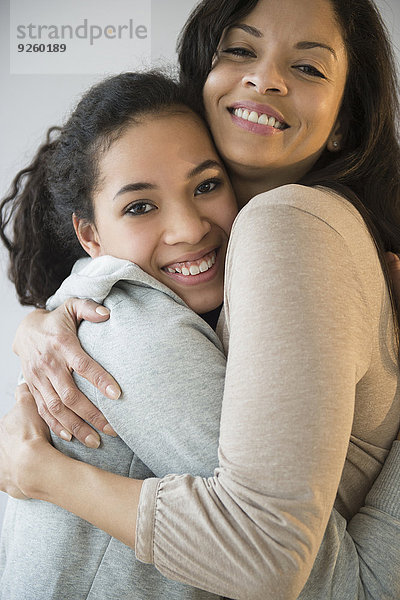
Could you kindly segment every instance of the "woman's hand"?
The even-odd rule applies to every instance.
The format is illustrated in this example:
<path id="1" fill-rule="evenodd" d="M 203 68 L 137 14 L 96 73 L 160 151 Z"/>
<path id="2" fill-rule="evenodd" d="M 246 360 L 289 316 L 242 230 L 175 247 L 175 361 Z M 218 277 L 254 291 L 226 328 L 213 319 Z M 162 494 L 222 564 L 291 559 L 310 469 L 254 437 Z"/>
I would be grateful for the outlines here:
<path id="1" fill-rule="evenodd" d="M 38 414 L 35 402 L 27 386 L 25 384 L 18 386 L 16 394 L 17 402 L 9 413 L 0 420 L 0 490 L 18 499 L 34 498 L 54 503 L 90 522 L 133 548 L 135 543 L 136 517 L 141 489 L 143 482 L 111 473 L 66 456 L 52 446 L 48 427 Z"/>
<path id="2" fill-rule="evenodd" d="M 33 489 L 37 481 L 37 469 L 42 461 L 40 448 L 45 451 L 50 445 L 49 441 L 50 437 L 48 427 L 38 414 L 34 400 L 26 385 L 20 385 L 17 389 L 16 396 L 17 402 L 9 413 L 0 420 L 0 490 L 16 498 L 23 499 L 31 497 Z"/>
<path id="3" fill-rule="evenodd" d="M 400 259 L 398 255 L 391 252 L 386 252 L 386 261 L 388 266 L 389 272 L 392 282 L 396 301 L 398 306 L 400 306 Z"/>
<path id="4" fill-rule="evenodd" d="M 14 352 L 20 357 L 24 377 L 35 400 L 38 412 L 55 434 L 65 440 L 70 440 L 73 435 L 88 447 L 97 448 L 100 442 L 98 434 L 85 421 L 107 434 L 116 435 L 102 414 L 78 389 L 72 377 L 73 370 L 89 381 L 104 395 L 112 399 L 118 399 L 121 392 L 116 381 L 81 348 L 77 335 L 77 326 L 84 319 L 94 322 L 100 322 L 109 318 L 109 310 L 89 300 L 70 299 L 54 311 L 37 310 L 29 314 L 19 326 L 13 346 Z"/>

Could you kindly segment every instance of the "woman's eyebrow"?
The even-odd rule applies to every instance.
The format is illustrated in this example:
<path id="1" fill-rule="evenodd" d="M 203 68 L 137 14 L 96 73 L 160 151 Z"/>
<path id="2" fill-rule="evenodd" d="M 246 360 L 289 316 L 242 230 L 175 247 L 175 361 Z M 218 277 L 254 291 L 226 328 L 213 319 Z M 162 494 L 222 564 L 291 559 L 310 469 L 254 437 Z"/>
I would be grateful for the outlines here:
<path id="1" fill-rule="evenodd" d="M 310 41 L 300 41 L 302 42 L 298 42 L 295 46 L 296 49 L 312 49 L 317 47 L 325 49 L 329 51 L 334 57 L 337 61 L 337 55 L 334 49 L 330 46 L 322 42 Z"/>
<path id="2" fill-rule="evenodd" d="M 157 186 L 156 185 L 144 182 L 137 182 L 133 183 L 130 183 L 123 186 L 116 194 L 113 199 L 114 200 L 119 196 L 125 193 L 130 192 L 140 191 L 147 190 L 152 190 L 157 188 Z"/>
<path id="3" fill-rule="evenodd" d="M 244 24 L 235 24 L 231 26 L 227 27 L 227 32 L 231 31 L 231 30 L 236 28 L 240 29 L 249 34 L 255 37 L 260 38 L 264 37 L 262 32 L 258 29 L 252 26 Z"/>
<path id="4" fill-rule="evenodd" d="M 334 49 L 330 46 L 322 42 L 310 41 L 300 41 L 295 46 L 296 49 L 310 49 L 318 47 L 328 50 L 334 57 L 337 61 L 337 55 Z M 245 24 L 238 23 L 228 27 L 226 31 L 228 32 L 234 29 L 240 29 L 254 37 L 260 38 L 264 37 L 263 33 L 258 29 L 252 26 Z"/>
<path id="5" fill-rule="evenodd" d="M 218 161 L 210 159 L 211 160 L 205 160 L 190 171 L 187 176 L 187 179 L 190 179 L 210 168 L 217 168 L 221 170 L 221 165 Z"/>

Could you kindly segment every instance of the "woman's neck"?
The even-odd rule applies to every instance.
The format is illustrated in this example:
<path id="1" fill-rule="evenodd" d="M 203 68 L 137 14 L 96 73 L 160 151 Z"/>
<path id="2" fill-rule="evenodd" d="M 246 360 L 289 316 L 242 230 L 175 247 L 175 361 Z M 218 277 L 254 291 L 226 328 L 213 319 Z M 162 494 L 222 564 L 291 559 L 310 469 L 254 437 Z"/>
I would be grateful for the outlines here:
<path id="1" fill-rule="evenodd" d="M 304 164 L 299 163 L 288 168 L 270 170 L 266 173 L 263 169 L 252 167 L 237 165 L 227 165 L 227 169 L 237 198 L 239 209 L 243 208 L 251 198 L 257 195 L 284 185 L 299 182 L 308 171 L 311 165 L 307 164 L 307 169 Z"/>

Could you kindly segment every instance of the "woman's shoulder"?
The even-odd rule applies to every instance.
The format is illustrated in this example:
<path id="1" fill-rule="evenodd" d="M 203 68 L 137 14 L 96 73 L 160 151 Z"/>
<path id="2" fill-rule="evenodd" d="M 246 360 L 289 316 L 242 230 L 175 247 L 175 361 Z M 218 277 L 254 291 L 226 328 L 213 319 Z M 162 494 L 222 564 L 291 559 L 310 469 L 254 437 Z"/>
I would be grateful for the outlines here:
<path id="1" fill-rule="evenodd" d="M 248 210 L 250 211 L 264 207 L 284 206 L 286 205 L 320 216 L 324 215 L 331 218 L 338 214 L 342 215 L 349 218 L 356 218 L 362 225 L 364 222 L 362 216 L 351 202 L 347 198 L 335 191 L 329 188 L 320 186 L 314 187 L 297 184 L 287 184 L 262 193 L 252 198 L 243 210 Z"/>
<path id="2" fill-rule="evenodd" d="M 282 212 L 289 218 L 292 213 L 294 221 L 299 211 L 307 215 L 311 219 L 317 220 L 333 229 L 339 234 L 346 239 L 358 236 L 370 245 L 372 241 L 364 220 L 359 212 L 347 198 L 331 189 L 321 186 L 313 187 L 296 184 L 288 184 L 259 194 L 250 200 L 240 213 L 234 226 L 240 226 L 241 221 L 251 219 L 255 224 L 258 220 L 262 227 L 269 215 L 277 214 L 277 219 Z"/>

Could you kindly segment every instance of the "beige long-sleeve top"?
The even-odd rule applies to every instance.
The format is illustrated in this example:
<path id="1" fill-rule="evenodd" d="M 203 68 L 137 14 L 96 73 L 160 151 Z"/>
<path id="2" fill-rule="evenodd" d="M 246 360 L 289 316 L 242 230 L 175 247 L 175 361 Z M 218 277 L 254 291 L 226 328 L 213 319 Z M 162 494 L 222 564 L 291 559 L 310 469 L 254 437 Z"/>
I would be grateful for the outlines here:
<path id="1" fill-rule="evenodd" d="M 227 256 L 225 307 L 220 326 L 228 358 L 220 431 L 219 466 L 211 479 L 178 474 L 143 482 L 137 524 L 136 555 L 141 561 L 153 563 L 165 576 L 232 598 L 274 600 L 297 598 L 312 568 L 333 504 L 349 519 L 360 507 L 385 458 L 398 429 L 400 413 L 399 374 L 390 300 L 375 248 L 359 212 L 345 199 L 327 189 L 288 185 L 255 197 L 240 213 L 234 225 Z"/>

